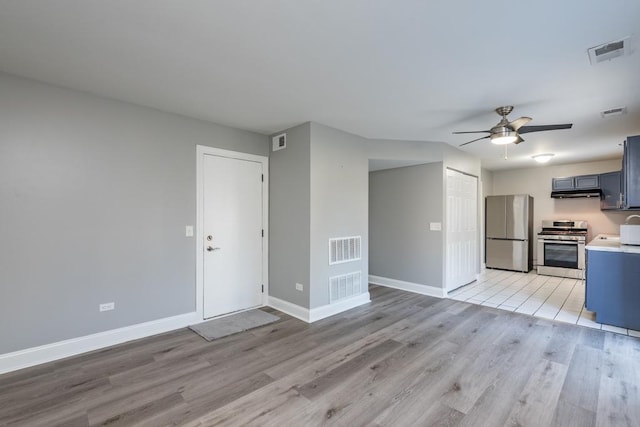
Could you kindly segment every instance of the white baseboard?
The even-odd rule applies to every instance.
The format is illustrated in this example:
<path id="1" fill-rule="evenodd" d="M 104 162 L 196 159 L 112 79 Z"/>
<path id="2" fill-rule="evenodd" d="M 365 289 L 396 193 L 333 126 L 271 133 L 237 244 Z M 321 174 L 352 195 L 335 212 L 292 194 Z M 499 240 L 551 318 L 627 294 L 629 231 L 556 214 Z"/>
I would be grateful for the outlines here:
<path id="1" fill-rule="evenodd" d="M 310 317 L 309 313 L 309 309 L 289 302 L 272 296 L 268 296 L 267 305 L 282 312 L 291 316 L 299 319 L 308 323 L 310 323 L 309 319 Z"/>
<path id="2" fill-rule="evenodd" d="M 0 355 L 0 374 L 25 368 L 95 350 L 133 340 L 182 328 L 203 321 L 198 319 L 195 312 L 193 312 L 147 322 L 80 337 Z"/>
<path id="3" fill-rule="evenodd" d="M 440 298 L 444 298 L 448 295 L 445 289 L 433 286 L 420 284 L 371 275 L 369 275 L 369 283 L 384 286 L 416 293 Z"/>
<path id="4" fill-rule="evenodd" d="M 320 320 L 370 302 L 370 296 L 368 292 L 351 297 L 334 303 L 311 309 L 308 309 L 270 295 L 268 299 L 268 305 L 282 312 L 304 321 L 310 323 Z"/>
<path id="5" fill-rule="evenodd" d="M 348 310 L 370 302 L 370 296 L 369 291 L 361 294 L 357 295 L 338 301 L 334 303 L 311 309 L 310 312 L 310 322 L 314 322 Z"/>

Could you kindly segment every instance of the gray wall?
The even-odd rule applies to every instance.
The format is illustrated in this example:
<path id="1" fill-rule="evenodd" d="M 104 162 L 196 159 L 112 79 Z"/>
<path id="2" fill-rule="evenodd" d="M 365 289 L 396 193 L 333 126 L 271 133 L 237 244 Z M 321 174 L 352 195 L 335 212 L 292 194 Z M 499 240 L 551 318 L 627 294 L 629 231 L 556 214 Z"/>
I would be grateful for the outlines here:
<path id="1" fill-rule="evenodd" d="M 329 304 L 329 278 L 333 276 L 356 271 L 362 271 L 363 291 L 367 292 L 368 261 L 368 159 L 364 150 L 365 139 L 361 137 L 311 122 L 311 200 L 310 285 L 310 307 L 314 308 Z M 328 249 L 329 238 L 353 236 L 362 236 L 362 260 L 329 266 Z"/>
<path id="2" fill-rule="evenodd" d="M 188 312 L 195 311 L 195 239 L 183 237 L 185 225 L 195 225 L 196 208 L 195 145 L 201 144 L 261 155 L 268 154 L 268 140 L 265 136 L 51 86 L 0 73 L 0 254 L 0 354 Z M 116 311 L 99 313 L 98 304 L 115 301 Z"/>
<path id="3" fill-rule="evenodd" d="M 438 287 L 443 287 L 443 232 L 429 230 L 429 222 L 442 222 L 443 214 L 443 166 L 442 162 L 378 171 L 369 174 L 369 240 L 370 244 L 369 263 L 370 274 L 387 278 Z"/>
<path id="4" fill-rule="evenodd" d="M 310 245 L 310 163 L 311 126 L 309 122 L 287 130 L 287 148 L 270 153 L 270 167 L 269 246 L 269 291 L 270 295 L 309 309 Z M 295 283 L 301 283 L 304 287 L 302 292 L 295 290 Z"/>
<path id="5" fill-rule="evenodd" d="M 480 178 L 482 191 L 482 195 L 485 197 L 493 194 L 494 172 L 486 169 L 482 169 Z"/>

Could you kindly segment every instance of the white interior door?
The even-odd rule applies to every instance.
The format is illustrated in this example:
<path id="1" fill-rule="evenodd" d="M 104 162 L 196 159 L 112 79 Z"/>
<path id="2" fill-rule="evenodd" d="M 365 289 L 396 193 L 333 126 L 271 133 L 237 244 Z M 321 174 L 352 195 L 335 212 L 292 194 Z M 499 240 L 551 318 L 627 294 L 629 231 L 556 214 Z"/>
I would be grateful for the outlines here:
<path id="1" fill-rule="evenodd" d="M 203 163 L 203 318 L 209 318 L 262 305 L 263 249 L 263 200 L 262 163 L 254 161 L 205 154 Z"/>
<path id="2" fill-rule="evenodd" d="M 477 194 L 478 190 L 477 177 L 467 175 L 447 168 L 446 197 L 447 201 L 446 210 L 447 219 L 446 234 L 446 290 L 450 291 L 469 283 L 475 280 L 479 270 L 478 219 Z"/>

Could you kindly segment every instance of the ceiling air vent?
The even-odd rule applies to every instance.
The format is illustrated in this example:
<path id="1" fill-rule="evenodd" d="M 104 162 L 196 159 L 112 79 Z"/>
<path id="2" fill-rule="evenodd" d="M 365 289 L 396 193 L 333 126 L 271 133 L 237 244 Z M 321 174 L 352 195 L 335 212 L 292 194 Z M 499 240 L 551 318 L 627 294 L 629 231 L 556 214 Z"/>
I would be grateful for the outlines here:
<path id="1" fill-rule="evenodd" d="M 601 117 L 604 118 L 615 116 L 622 115 L 627 113 L 627 107 L 625 106 L 620 106 L 622 107 L 617 107 L 606 110 L 600 112 Z"/>
<path id="2" fill-rule="evenodd" d="M 598 63 L 611 60 L 618 57 L 630 54 L 630 38 L 629 36 L 622 39 L 597 46 L 588 49 L 588 53 L 591 65 L 594 65 Z"/>

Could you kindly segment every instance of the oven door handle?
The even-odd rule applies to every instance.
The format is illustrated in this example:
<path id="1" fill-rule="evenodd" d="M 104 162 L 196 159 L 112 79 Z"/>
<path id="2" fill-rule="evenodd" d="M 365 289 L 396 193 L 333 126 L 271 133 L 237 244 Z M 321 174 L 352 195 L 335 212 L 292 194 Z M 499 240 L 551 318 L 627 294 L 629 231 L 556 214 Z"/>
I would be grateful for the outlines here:
<path id="1" fill-rule="evenodd" d="M 578 241 L 574 241 L 550 240 L 541 240 L 542 243 L 556 244 L 567 245 L 583 245 L 586 243 Z"/>

